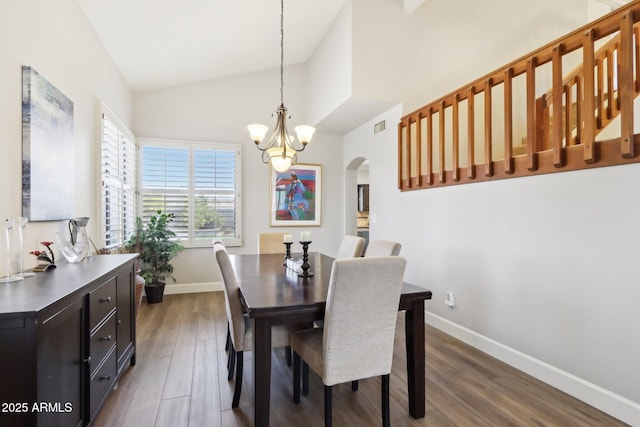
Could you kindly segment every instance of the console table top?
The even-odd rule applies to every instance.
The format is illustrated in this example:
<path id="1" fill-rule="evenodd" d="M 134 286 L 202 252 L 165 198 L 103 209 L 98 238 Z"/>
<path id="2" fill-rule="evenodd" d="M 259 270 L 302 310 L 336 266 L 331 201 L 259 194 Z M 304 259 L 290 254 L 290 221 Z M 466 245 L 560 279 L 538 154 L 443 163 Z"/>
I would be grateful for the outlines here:
<path id="1" fill-rule="evenodd" d="M 27 277 L 19 281 L 7 283 L 0 283 L 0 318 L 17 317 L 35 317 L 41 311 L 63 299 L 72 296 L 94 281 L 108 278 L 109 273 L 136 259 L 139 254 L 114 254 L 112 255 L 94 255 L 89 259 L 85 259 L 78 263 L 68 263 L 64 260 L 60 261 L 56 268 L 45 272 L 38 273 L 33 277 Z"/>

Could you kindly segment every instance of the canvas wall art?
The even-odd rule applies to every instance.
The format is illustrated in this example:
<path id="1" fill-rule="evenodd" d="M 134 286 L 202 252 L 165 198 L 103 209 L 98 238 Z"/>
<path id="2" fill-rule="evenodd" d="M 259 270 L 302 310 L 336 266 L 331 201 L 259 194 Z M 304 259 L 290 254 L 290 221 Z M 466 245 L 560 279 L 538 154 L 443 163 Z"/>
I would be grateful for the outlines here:
<path id="1" fill-rule="evenodd" d="M 271 168 L 271 226 L 321 226 L 321 198 L 322 192 L 321 165 L 316 165 L 295 164 L 286 172 L 278 172 Z"/>
<path id="2" fill-rule="evenodd" d="M 74 143 L 73 139 L 74 125 L 74 110 L 72 101 L 29 66 L 22 66 L 22 127 L 23 131 L 22 152 L 22 215 L 32 221 L 45 221 L 67 219 L 73 217 L 75 184 L 74 176 Z"/>

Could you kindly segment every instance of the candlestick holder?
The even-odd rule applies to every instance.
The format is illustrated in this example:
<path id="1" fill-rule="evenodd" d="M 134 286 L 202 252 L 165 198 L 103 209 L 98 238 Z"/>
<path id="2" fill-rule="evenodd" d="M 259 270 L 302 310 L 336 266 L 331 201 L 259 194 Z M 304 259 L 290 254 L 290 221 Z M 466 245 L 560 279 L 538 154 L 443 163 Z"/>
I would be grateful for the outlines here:
<path id="1" fill-rule="evenodd" d="M 287 260 L 290 259 L 291 259 L 291 248 L 292 242 L 284 242 L 285 247 L 286 245 L 286 250 L 283 264 L 281 265 L 286 266 L 287 264 Z"/>
<path id="2" fill-rule="evenodd" d="M 301 265 L 302 271 L 302 273 L 298 273 L 299 278 L 300 277 L 312 277 L 313 273 L 309 271 L 310 267 L 310 265 L 308 261 L 308 247 L 311 242 L 312 241 L 304 242 L 302 241 L 300 242 L 303 248 L 303 257 L 302 255 L 303 264 Z"/>

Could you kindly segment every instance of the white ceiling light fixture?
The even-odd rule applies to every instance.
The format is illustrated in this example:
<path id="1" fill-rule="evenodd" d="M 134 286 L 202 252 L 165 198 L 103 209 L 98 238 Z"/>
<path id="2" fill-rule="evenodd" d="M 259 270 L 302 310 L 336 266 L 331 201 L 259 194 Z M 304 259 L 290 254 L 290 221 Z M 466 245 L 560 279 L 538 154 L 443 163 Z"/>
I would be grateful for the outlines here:
<path id="1" fill-rule="evenodd" d="M 286 120 L 290 118 L 284 103 L 284 0 L 281 0 L 281 41 L 280 45 L 281 49 L 280 66 L 280 86 L 281 104 L 272 115 L 277 115 L 277 120 L 275 128 L 270 137 L 263 143 L 268 127 L 261 124 L 252 124 L 247 126 L 251 137 L 258 149 L 262 151 L 262 159 L 264 163 L 271 163 L 275 170 L 279 172 L 284 172 L 293 164 L 297 163 L 297 152 L 304 150 L 311 139 L 315 130 L 312 126 L 302 125 L 296 126 L 295 129 L 298 139 L 288 133 Z"/>

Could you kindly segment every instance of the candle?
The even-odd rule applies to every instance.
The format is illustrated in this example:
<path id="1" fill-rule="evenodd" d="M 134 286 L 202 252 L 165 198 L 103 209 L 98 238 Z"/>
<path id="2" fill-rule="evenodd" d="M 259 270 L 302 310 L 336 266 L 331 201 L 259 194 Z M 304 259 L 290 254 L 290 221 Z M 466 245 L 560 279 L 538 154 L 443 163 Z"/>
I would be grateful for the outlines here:
<path id="1" fill-rule="evenodd" d="M 293 238 L 292 234 L 288 233 L 286 233 L 285 235 L 284 233 L 284 238 L 283 242 L 286 243 L 291 243 L 293 242 Z"/>
<path id="2" fill-rule="evenodd" d="M 301 231 L 301 236 L 300 238 L 302 242 L 310 242 L 311 240 L 311 235 L 310 231 L 303 231 L 302 233 Z"/>

